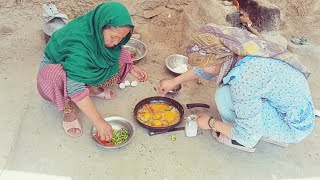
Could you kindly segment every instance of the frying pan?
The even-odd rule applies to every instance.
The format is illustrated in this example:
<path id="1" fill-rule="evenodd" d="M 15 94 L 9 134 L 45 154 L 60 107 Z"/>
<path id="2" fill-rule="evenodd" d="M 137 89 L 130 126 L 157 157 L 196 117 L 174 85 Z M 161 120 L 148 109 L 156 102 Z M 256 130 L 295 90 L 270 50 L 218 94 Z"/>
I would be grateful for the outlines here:
<path id="1" fill-rule="evenodd" d="M 141 126 L 145 128 L 151 130 L 148 132 L 156 132 L 157 134 L 161 133 L 166 132 L 177 126 L 183 121 L 184 117 L 184 109 L 182 105 L 180 103 L 173 99 L 166 97 L 158 96 L 154 96 L 156 97 L 150 97 L 142 100 L 135 106 L 134 111 L 134 117 Z M 174 107 L 178 110 L 180 115 L 179 120 L 178 122 L 170 126 L 164 127 L 155 127 L 147 125 L 138 120 L 137 114 L 138 114 L 139 109 L 141 109 L 145 104 L 149 104 L 152 103 L 165 103 L 170 105 Z M 190 104 L 186 104 L 186 108 L 189 109 L 196 107 L 199 107 L 210 108 L 210 106 L 206 104 L 198 103 L 194 103 Z"/>

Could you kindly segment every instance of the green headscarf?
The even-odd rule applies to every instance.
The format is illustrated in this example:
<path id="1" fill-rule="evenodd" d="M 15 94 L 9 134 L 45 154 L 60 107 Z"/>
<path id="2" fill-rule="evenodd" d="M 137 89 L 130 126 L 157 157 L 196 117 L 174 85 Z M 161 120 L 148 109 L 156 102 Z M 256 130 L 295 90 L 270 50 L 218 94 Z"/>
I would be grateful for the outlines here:
<path id="1" fill-rule="evenodd" d="M 101 4 L 91 11 L 86 14 L 75 19 L 62 28 L 55 32 L 48 43 L 45 49 L 45 54 L 48 58 L 56 63 L 61 63 L 68 77 L 72 79 L 86 84 L 95 85 L 99 85 L 119 71 L 119 65 L 118 63 L 121 51 L 121 46 L 127 43 L 131 36 L 131 32 L 117 45 L 111 48 L 106 48 L 105 46 L 103 34 L 103 28 L 106 26 L 118 27 L 128 25 L 134 27 L 131 20 L 129 13 L 125 6 L 116 2 L 108 2 Z"/>

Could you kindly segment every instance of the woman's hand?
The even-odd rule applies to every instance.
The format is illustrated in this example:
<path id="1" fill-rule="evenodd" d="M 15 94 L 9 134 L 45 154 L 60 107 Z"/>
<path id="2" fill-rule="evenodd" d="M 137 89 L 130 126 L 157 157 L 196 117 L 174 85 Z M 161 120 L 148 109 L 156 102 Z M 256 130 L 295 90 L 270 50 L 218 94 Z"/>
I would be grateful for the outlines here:
<path id="1" fill-rule="evenodd" d="M 98 137 L 99 137 L 101 141 L 106 141 L 110 142 L 112 139 L 112 126 L 107 122 L 103 120 L 100 121 L 96 124 L 95 125 L 97 132 L 96 132 Z"/>
<path id="2" fill-rule="evenodd" d="M 204 129 L 211 129 L 208 124 L 208 122 L 210 118 L 210 116 L 206 114 L 201 114 L 203 113 L 199 114 L 198 115 L 198 120 L 197 118 L 198 126 L 199 128 Z"/>
<path id="3" fill-rule="evenodd" d="M 173 89 L 177 84 L 173 79 L 164 79 L 160 81 L 160 84 L 159 91 L 161 95 L 162 96 L 163 96 L 169 91 Z"/>
<path id="4" fill-rule="evenodd" d="M 132 67 L 130 71 L 131 74 L 137 79 L 141 82 L 142 82 L 146 81 L 148 76 L 147 75 L 146 71 L 139 67 L 135 65 L 132 65 Z"/>
<path id="5" fill-rule="evenodd" d="M 112 137 L 112 126 L 103 119 L 103 118 L 97 110 L 90 98 L 91 97 L 87 96 L 86 97 L 76 103 L 79 108 L 87 115 L 89 119 L 96 128 L 97 130 L 97 136 L 102 140 L 110 141 Z"/>
<path id="6" fill-rule="evenodd" d="M 178 76 L 173 79 L 169 79 L 161 80 L 160 83 L 159 91 L 162 96 L 164 96 L 167 92 L 171 90 L 176 86 L 183 83 L 191 80 L 198 79 L 197 75 L 194 73 L 192 69 L 191 69 L 186 72 Z"/>
<path id="7" fill-rule="evenodd" d="M 228 123 L 225 123 L 219 120 L 213 120 L 213 118 L 210 122 L 211 127 L 214 127 L 215 131 L 219 132 L 225 135 L 231 139 L 232 139 L 232 135 L 231 130 L 232 132 L 233 125 Z M 198 116 L 197 123 L 198 121 L 198 127 L 202 129 L 211 129 L 208 124 L 210 117 L 209 115 L 200 113 Z"/>

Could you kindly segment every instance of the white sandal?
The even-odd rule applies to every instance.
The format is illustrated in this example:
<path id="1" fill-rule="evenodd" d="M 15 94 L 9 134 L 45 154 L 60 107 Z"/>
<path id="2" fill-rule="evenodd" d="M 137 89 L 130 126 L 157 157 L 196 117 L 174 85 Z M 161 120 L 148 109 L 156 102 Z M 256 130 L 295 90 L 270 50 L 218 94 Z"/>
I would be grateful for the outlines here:
<path id="1" fill-rule="evenodd" d="M 78 118 L 70 122 L 66 121 L 63 120 L 62 122 L 62 126 L 64 130 L 66 133 L 67 134 L 72 137 L 77 138 L 75 137 L 79 137 L 81 136 L 83 132 L 82 127 L 78 119 Z M 79 129 L 80 131 L 80 133 L 78 134 L 72 133 L 68 131 L 71 129 Z"/>
<path id="2" fill-rule="evenodd" d="M 236 141 L 231 139 L 219 132 L 212 131 L 212 135 L 214 139 L 215 139 L 219 142 L 227 146 L 240 150 L 248 152 L 255 152 L 255 148 L 249 148 L 244 146 L 240 144 Z"/>

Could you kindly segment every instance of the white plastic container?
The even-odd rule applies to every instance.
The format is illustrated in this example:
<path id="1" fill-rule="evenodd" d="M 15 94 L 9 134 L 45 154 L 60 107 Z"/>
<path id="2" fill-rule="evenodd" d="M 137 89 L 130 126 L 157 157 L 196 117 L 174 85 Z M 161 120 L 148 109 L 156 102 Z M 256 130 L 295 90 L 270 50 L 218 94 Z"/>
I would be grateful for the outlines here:
<path id="1" fill-rule="evenodd" d="M 187 137 L 192 137 L 197 136 L 198 125 L 197 121 L 196 121 L 198 117 L 195 115 L 191 115 L 187 117 L 186 120 L 185 133 Z"/>

